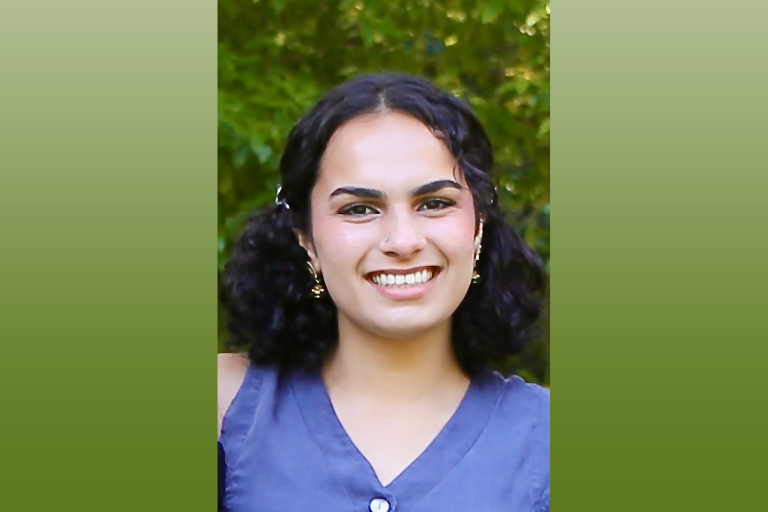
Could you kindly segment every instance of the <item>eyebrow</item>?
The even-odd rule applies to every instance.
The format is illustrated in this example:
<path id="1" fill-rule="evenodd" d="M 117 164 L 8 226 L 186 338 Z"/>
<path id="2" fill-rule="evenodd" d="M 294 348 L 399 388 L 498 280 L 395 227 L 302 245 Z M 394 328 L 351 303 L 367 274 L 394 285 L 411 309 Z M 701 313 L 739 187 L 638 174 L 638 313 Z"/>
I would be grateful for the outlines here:
<path id="1" fill-rule="evenodd" d="M 415 197 L 432 193 L 443 189 L 444 188 L 452 188 L 460 190 L 462 189 L 462 186 L 458 183 L 452 180 L 446 180 L 440 180 L 425 184 L 411 191 L 411 195 Z"/>
<path id="2" fill-rule="evenodd" d="M 340 187 L 333 191 L 329 196 L 332 197 L 345 194 L 368 199 L 382 199 L 386 198 L 386 194 L 379 190 L 360 187 Z M 412 190 L 409 195 L 416 197 L 436 192 L 444 188 L 452 188 L 460 190 L 462 189 L 461 185 L 452 180 L 438 180 L 420 186 Z"/>
<path id="3" fill-rule="evenodd" d="M 374 199 L 382 199 L 386 197 L 384 193 L 378 190 L 359 187 L 340 187 L 333 191 L 329 196 L 332 197 L 345 194 L 363 198 Z"/>

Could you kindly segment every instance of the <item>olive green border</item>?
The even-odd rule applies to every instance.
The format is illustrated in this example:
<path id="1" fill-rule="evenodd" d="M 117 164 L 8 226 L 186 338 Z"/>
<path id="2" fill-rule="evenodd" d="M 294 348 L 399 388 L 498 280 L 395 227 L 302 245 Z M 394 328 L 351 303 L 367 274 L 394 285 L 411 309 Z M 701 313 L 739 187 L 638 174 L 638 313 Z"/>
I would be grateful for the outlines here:
<path id="1" fill-rule="evenodd" d="M 756 510 L 766 507 L 754 480 L 763 473 L 765 420 L 761 362 L 766 360 L 764 316 L 768 233 L 765 210 L 768 175 L 765 156 L 766 66 L 765 4 L 750 2 L 731 9 L 713 2 L 601 2 L 593 1 L 555 4 L 552 16 L 552 245 L 551 368 L 554 399 L 552 434 L 556 508 L 569 511 Z"/>
<path id="2" fill-rule="evenodd" d="M 0 134 L 0 221 L 2 225 L 0 331 L 0 387 L 4 433 L 0 461 L 0 510 L 209 511 L 216 507 L 215 395 L 216 311 L 216 72 L 216 2 L 191 1 L 85 2 L 11 2 L 0 6 Z"/>
<path id="3" fill-rule="evenodd" d="M 2 510 L 213 510 L 215 500 L 213 435 L 216 335 L 216 148 L 216 5 L 209 2 L 5 2 L 0 9 L 0 59 L 4 84 L 0 96 L 0 221 L 3 237 L 0 266 L 0 393 L 3 399 Z M 766 288 L 765 141 L 766 93 L 764 3 L 716 5 L 712 2 L 591 2 L 556 4 L 553 15 L 553 120 L 552 124 L 553 274 L 551 337 L 553 349 L 553 428 L 555 500 L 564 511 L 759 510 L 764 444 L 764 292 Z"/>

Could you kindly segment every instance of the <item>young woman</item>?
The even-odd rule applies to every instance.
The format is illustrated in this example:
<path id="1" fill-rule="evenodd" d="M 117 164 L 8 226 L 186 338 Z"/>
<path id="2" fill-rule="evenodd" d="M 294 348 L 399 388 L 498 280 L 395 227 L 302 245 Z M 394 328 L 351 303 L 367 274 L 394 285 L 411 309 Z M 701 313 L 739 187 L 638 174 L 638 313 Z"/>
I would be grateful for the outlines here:
<path id="1" fill-rule="evenodd" d="M 229 311 L 232 341 L 247 348 L 247 356 L 219 355 L 219 400 L 220 442 L 226 454 L 224 504 L 229 511 L 280 512 L 296 510 L 381 512 L 452 511 L 549 511 L 549 392 L 515 377 L 507 379 L 486 369 L 490 360 L 519 352 L 530 341 L 546 283 L 538 258 L 502 219 L 491 174 L 493 159 L 487 135 L 466 104 L 419 78 L 401 75 L 376 75 L 357 78 L 329 92 L 292 130 L 280 166 L 282 183 L 275 207 L 251 218 L 227 266 L 223 300 Z"/>

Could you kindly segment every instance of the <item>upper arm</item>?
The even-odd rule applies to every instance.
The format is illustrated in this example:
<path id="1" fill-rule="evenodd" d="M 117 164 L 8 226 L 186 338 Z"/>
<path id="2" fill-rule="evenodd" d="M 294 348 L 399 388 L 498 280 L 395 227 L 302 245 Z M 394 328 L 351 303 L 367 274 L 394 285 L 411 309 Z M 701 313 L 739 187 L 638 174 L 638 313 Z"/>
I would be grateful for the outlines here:
<path id="1" fill-rule="evenodd" d="M 248 357 L 242 354 L 218 353 L 217 365 L 218 383 L 217 387 L 218 395 L 218 433 L 221 433 L 223 418 L 243 382 L 249 363 Z"/>

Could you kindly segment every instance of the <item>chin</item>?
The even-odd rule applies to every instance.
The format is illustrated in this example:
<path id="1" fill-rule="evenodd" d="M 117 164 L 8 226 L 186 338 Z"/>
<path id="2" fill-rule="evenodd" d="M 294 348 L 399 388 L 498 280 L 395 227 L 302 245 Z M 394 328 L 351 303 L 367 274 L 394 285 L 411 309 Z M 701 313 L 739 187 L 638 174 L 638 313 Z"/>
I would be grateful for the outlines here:
<path id="1" fill-rule="evenodd" d="M 405 322 L 399 320 L 383 323 L 380 318 L 375 325 L 368 325 L 366 330 L 384 338 L 397 339 L 407 339 L 417 337 L 444 326 L 447 321 L 442 319 L 433 321 L 429 321 L 426 319 L 422 318 Z"/>

